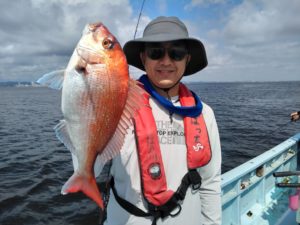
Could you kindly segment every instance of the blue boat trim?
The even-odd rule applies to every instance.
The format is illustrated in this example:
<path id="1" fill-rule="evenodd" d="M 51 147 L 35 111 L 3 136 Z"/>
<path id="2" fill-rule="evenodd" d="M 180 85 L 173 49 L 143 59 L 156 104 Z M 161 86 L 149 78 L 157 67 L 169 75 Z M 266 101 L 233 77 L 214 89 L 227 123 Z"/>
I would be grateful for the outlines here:
<path id="1" fill-rule="evenodd" d="M 296 224 L 296 213 L 292 211 L 288 208 L 288 199 L 289 195 L 295 192 L 295 188 L 279 188 L 275 186 L 276 182 L 287 182 L 286 178 L 290 182 L 295 183 L 299 182 L 296 176 L 277 178 L 273 177 L 273 172 L 288 171 L 296 171 L 300 164 L 297 156 L 300 149 L 299 140 L 300 142 L 300 133 L 299 133 L 262 154 L 227 172 L 222 175 L 222 225 L 285 225 L 287 224 L 292 225 Z M 289 223 L 287 220 L 291 220 Z"/>

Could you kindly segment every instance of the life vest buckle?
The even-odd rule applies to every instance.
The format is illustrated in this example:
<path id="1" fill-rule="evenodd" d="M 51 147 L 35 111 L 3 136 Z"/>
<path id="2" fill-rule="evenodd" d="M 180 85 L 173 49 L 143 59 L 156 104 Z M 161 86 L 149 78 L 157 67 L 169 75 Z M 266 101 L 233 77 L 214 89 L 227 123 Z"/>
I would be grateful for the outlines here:
<path id="1" fill-rule="evenodd" d="M 178 211 L 174 213 L 169 212 L 171 213 L 168 214 L 172 217 L 175 217 L 176 216 L 180 213 L 182 208 L 180 204 L 178 202 L 176 209 L 177 207 Z"/>

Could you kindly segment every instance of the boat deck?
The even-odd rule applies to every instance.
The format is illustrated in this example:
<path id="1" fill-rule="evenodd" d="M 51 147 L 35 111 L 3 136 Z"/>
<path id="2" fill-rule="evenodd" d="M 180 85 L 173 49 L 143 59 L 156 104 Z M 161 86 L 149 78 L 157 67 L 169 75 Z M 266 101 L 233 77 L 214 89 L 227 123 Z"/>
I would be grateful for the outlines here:
<path id="1" fill-rule="evenodd" d="M 275 182 L 282 182 L 293 183 L 298 182 L 298 177 L 293 176 L 282 178 L 275 178 L 273 175 L 274 172 L 287 171 L 296 171 L 300 166 L 298 153 L 300 149 L 299 145 L 300 133 L 299 133 L 266 152 L 247 162 L 233 169 L 222 175 L 222 208 L 223 212 L 222 221 L 222 225 L 296 225 L 296 213 L 288 208 L 289 200 L 289 195 L 295 193 L 295 188 L 278 188 Z"/>

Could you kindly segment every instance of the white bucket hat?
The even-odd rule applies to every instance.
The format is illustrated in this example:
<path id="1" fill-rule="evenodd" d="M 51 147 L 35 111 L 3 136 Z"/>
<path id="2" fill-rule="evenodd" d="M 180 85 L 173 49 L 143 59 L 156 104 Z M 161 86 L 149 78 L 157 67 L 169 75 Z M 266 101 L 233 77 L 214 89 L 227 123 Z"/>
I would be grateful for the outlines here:
<path id="1" fill-rule="evenodd" d="M 146 42 L 163 42 L 184 40 L 187 44 L 189 54 L 191 55 L 191 59 L 186 68 L 184 75 L 185 76 L 193 74 L 201 70 L 206 67 L 208 63 L 205 50 L 203 43 L 199 40 L 194 38 L 189 37 L 188 31 L 184 23 L 180 21 L 177 17 L 158 17 L 147 25 L 144 31 L 142 38 L 139 38 L 126 42 L 123 49 L 129 64 L 138 68 L 145 71 L 144 66 L 140 58 L 140 52 L 143 51 Z"/>

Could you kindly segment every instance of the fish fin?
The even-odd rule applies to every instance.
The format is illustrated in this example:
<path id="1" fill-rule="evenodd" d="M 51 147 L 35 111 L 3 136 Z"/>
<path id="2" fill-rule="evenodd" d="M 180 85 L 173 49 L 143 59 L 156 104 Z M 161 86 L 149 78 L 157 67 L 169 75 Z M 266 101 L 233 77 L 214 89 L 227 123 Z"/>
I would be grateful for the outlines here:
<path id="1" fill-rule="evenodd" d="M 55 70 L 57 71 L 53 71 L 44 75 L 36 81 L 38 83 L 42 85 L 44 85 L 54 89 L 60 90 L 62 88 L 63 84 L 65 70 Z"/>
<path id="2" fill-rule="evenodd" d="M 143 83 L 139 83 L 141 82 L 131 79 L 129 81 L 129 87 L 128 96 L 126 102 L 120 122 L 124 121 L 127 125 L 132 125 L 132 120 L 136 114 L 139 109 L 146 106 L 148 107 L 149 105 L 148 100 L 146 104 L 144 99 L 150 95 L 141 87 Z M 122 124 L 118 123 L 120 124 L 118 126 L 122 125 Z M 129 126 L 126 127 L 127 130 Z"/>
<path id="3" fill-rule="evenodd" d="M 98 154 L 96 160 L 94 164 L 94 171 L 95 177 L 98 177 L 102 172 L 106 164 L 109 160 L 102 159 L 101 157 L 102 156 Z"/>
<path id="4" fill-rule="evenodd" d="M 74 173 L 69 179 L 63 186 L 61 192 L 64 196 L 65 195 L 69 193 L 75 193 L 81 191 L 90 198 L 97 203 L 98 206 L 102 209 L 104 209 L 104 206 L 101 194 L 98 188 L 96 181 L 94 177 L 87 177 L 76 172 L 74 172 Z"/>
<path id="5" fill-rule="evenodd" d="M 65 120 L 60 120 L 60 121 L 54 128 L 56 135 L 56 136 L 66 147 L 68 149 L 74 154 L 75 154 L 75 149 L 70 138 L 67 128 L 67 124 Z"/>
<path id="6" fill-rule="evenodd" d="M 133 125 L 132 121 L 136 113 L 140 108 L 145 106 L 145 96 L 148 96 L 148 93 L 141 87 L 141 83 L 135 80 L 131 79 L 129 81 L 129 86 L 128 95 L 125 106 L 118 125 L 114 134 L 105 148 L 100 155 L 99 159 L 103 165 L 109 160 L 115 157 L 119 153 L 123 146 L 125 137 L 127 133 L 129 127 Z"/>

